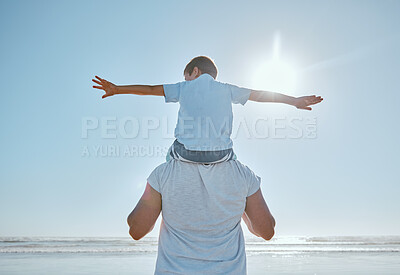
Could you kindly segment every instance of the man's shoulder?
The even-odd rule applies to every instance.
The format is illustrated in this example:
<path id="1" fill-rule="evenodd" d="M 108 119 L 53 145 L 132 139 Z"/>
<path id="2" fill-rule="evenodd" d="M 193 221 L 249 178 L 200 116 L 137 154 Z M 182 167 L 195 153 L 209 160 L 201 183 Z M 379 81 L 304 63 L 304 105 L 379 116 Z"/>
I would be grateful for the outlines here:
<path id="1" fill-rule="evenodd" d="M 246 178 L 250 176 L 255 177 L 257 177 L 255 173 L 246 165 L 242 163 L 238 160 L 232 160 L 228 162 L 231 163 L 232 166 L 234 166 L 238 173 L 245 177 Z"/>
<path id="2" fill-rule="evenodd" d="M 192 177 L 195 172 L 197 167 L 196 164 L 184 162 L 179 160 L 172 159 L 168 161 L 163 163 L 162 163 L 155 168 L 154 169 L 149 177 L 149 178 L 156 179 L 159 184 L 161 185 L 173 178 L 177 177 L 181 178 L 186 177 L 184 178 Z M 201 165 L 203 164 L 198 164 Z"/>
<path id="3" fill-rule="evenodd" d="M 161 173 L 167 169 L 170 164 L 171 161 L 166 161 L 168 162 L 164 162 L 160 164 L 154 168 L 153 172 L 160 173 Z"/>
<path id="4" fill-rule="evenodd" d="M 165 162 L 158 165 L 158 166 L 152 171 L 161 175 L 166 173 L 166 172 L 170 171 L 179 166 L 185 165 L 186 164 L 182 162 L 174 159 L 172 159 L 170 160 Z"/>
<path id="5" fill-rule="evenodd" d="M 170 162 L 164 162 L 155 167 L 148 177 L 148 181 L 152 187 L 158 191 L 160 191 L 160 185 L 161 185 L 165 178 L 166 171 L 168 171 L 168 163 Z"/>
<path id="6" fill-rule="evenodd" d="M 231 164 L 236 166 L 241 169 L 247 169 L 249 170 L 248 166 L 247 166 L 239 161 L 240 160 L 235 159 L 228 162 L 232 163 Z"/>

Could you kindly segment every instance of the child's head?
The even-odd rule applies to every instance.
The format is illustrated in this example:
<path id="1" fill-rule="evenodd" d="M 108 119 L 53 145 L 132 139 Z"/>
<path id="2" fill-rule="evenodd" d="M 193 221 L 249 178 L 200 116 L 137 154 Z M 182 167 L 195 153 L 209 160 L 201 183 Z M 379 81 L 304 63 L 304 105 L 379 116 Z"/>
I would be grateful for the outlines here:
<path id="1" fill-rule="evenodd" d="M 199 56 L 194 58 L 185 66 L 184 72 L 185 80 L 193 80 L 195 79 L 202 74 L 206 73 L 211 75 L 215 80 L 218 72 L 215 64 L 209 57 L 203 56 Z"/>

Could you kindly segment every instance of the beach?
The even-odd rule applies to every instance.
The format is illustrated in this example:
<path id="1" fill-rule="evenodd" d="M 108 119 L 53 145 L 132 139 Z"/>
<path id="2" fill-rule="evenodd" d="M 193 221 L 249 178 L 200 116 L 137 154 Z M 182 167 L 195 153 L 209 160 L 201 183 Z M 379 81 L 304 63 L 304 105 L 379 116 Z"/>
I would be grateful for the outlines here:
<path id="1" fill-rule="evenodd" d="M 247 271 L 249 275 L 268 274 L 400 274 L 400 237 L 387 237 L 279 237 L 267 242 L 257 238 L 246 238 Z M 157 255 L 157 238 L 145 238 L 139 241 L 134 241 L 127 238 L 4 238 L 0 239 L 0 274 L 153 274 Z"/>

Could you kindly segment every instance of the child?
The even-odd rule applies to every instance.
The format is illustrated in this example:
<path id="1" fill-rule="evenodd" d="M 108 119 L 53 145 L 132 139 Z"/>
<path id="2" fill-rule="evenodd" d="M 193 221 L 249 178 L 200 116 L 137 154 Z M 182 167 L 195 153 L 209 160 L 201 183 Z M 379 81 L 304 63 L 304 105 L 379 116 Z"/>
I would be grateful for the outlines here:
<path id="1" fill-rule="evenodd" d="M 232 130 L 233 115 L 232 110 L 232 103 L 239 103 L 243 105 L 249 100 L 260 102 L 278 102 L 292 105 L 300 109 L 312 110 L 309 105 L 320 103 L 323 99 L 319 96 L 305 96 L 297 98 L 273 92 L 251 90 L 233 85 L 216 81 L 218 70 L 211 58 L 200 56 L 192 59 L 187 65 L 184 70 L 185 81 L 174 84 L 154 85 L 138 85 L 118 86 L 97 76 L 93 81 L 101 86 L 92 87 L 106 91 L 102 98 L 118 94 L 155 95 L 165 97 L 165 102 L 180 102 L 180 107 L 177 124 L 175 130 L 175 140 L 167 154 L 166 160 L 175 159 L 190 162 L 210 164 L 237 159 L 232 149 L 233 144 L 230 137 Z"/>

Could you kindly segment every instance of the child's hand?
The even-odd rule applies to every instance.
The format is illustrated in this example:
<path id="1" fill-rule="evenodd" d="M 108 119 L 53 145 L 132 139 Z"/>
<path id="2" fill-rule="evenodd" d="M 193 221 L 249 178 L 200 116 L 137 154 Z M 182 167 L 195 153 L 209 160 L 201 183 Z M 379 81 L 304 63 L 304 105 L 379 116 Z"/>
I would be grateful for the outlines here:
<path id="1" fill-rule="evenodd" d="M 324 99 L 320 97 L 322 96 L 315 97 L 317 96 L 314 95 L 310 96 L 304 96 L 296 98 L 295 97 L 294 103 L 293 105 L 299 109 L 312 110 L 310 107 L 307 106 L 315 104 L 322 102 L 321 101 Z"/>
<path id="2" fill-rule="evenodd" d="M 109 96 L 111 96 L 117 93 L 117 86 L 114 84 L 108 81 L 97 76 L 95 76 L 98 80 L 92 79 L 92 81 L 96 83 L 102 85 L 100 86 L 93 86 L 93 88 L 95 88 L 100 89 L 105 91 L 105 93 L 102 97 L 103 99 Z"/>

